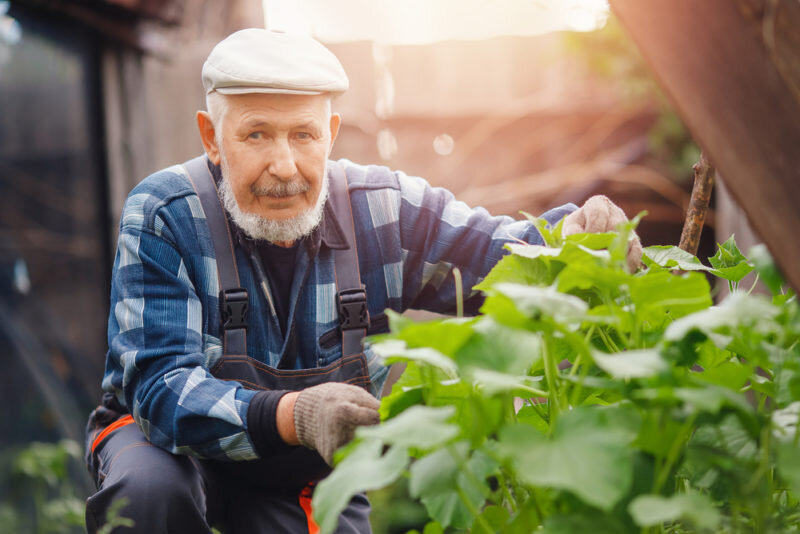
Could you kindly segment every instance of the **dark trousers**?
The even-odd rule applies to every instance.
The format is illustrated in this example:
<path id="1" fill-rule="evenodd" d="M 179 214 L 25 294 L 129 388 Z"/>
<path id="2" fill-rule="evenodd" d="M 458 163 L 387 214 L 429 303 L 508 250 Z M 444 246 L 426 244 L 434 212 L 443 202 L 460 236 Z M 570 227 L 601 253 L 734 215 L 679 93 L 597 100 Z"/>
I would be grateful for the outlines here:
<path id="1" fill-rule="evenodd" d="M 118 515 L 134 520 L 133 528 L 119 527 L 113 533 L 189 533 L 193 534 L 210 533 L 213 526 L 226 534 L 249 533 L 309 533 L 309 518 L 304 508 L 308 502 L 295 492 L 283 494 L 264 490 L 227 477 L 214 468 L 215 462 L 201 462 L 191 457 L 171 454 L 149 443 L 136 424 L 130 424 L 116 430 L 104 440 L 94 453 L 98 491 L 87 500 L 86 521 L 88 533 L 93 534 L 105 523 L 107 510 L 114 501 L 125 497 L 127 504 Z M 370 505 L 365 495 L 361 494 L 354 497 L 340 517 L 337 533 L 370 533 L 369 515 Z"/>

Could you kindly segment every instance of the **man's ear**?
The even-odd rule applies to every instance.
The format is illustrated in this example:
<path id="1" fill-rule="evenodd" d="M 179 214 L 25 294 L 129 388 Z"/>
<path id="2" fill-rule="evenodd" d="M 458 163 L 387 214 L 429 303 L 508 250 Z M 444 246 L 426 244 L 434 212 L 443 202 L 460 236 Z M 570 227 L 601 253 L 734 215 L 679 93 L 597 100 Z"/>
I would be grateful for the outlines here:
<path id="1" fill-rule="evenodd" d="M 341 118 L 340 114 L 336 113 L 332 113 L 330 119 L 330 130 L 331 140 L 329 150 L 329 155 L 335 141 L 337 137 L 341 123 Z"/>
<path id="2" fill-rule="evenodd" d="M 220 152 L 217 143 L 215 128 L 210 116 L 206 111 L 198 111 L 196 116 L 198 128 L 203 146 L 208 157 L 214 165 L 220 165 Z"/>

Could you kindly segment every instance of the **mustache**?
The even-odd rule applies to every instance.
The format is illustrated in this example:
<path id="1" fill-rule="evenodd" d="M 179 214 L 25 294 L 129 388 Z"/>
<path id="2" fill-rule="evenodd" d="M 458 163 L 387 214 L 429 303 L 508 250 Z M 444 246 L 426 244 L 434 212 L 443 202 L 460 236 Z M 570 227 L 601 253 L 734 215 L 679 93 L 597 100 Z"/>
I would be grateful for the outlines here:
<path id="1" fill-rule="evenodd" d="M 300 178 L 297 178 L 287 182 L 279 181 L 264 185 L 252 185 L 250 189 L 252 194 L 256 196 L 267 196 L 275 198 L 284 198 L 304 193 L 310 190 L 310 186 L 308 182 Z"/>

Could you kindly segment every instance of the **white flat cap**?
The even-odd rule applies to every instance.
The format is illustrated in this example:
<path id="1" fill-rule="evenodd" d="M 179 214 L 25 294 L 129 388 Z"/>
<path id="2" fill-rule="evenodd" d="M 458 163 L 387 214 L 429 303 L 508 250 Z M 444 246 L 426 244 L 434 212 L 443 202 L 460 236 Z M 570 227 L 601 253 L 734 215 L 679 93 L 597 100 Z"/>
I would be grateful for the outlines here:
<path id="1" fill-rule="evenodd" d="M 302 94 L 341 93 L 348 89 L 349 83 L 347 76 L 340 62 L 332 52 L 311 37 L 255 28 L 235 32 L 216 45 L 209 55 L 202 69 L 202 81 L 207 94 L 214 91 L 224 94 L 263 93 Z"/>

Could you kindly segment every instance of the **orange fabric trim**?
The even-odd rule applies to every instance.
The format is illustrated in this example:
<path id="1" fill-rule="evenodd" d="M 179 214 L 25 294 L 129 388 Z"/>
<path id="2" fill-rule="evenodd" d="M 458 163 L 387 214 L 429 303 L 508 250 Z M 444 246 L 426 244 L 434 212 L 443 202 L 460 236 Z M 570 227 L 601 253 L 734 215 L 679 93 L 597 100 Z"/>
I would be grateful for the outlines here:
<path id="1" fill-rule="evenodd" d="M 124 416 L 108 426 L 101 432 L 97 436 L 92 443 L 91 450 L 93 454 L 96 447 L 110 434 L 117 429 L 127 425 L 135 422 L 130 414 Z"/>
<path id="2" fill-rule="evenodd" d="M 311 500 L 312 502 L 312 487 L 309 485 L 304 488 L 299 495 L 299 503 L 306 515 L 309 534 L 319 534 L 319 527 L 313 518 L 312 513 Z"/>

